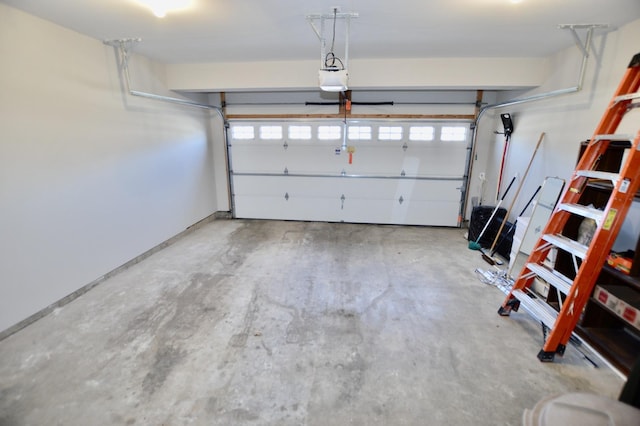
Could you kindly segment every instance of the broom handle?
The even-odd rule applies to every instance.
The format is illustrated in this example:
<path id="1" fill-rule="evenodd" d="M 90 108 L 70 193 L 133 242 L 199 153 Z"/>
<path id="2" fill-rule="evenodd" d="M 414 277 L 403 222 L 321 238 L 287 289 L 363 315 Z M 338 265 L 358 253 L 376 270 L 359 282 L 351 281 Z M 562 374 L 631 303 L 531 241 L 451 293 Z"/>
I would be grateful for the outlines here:
<path id="1" fill-rule="evenodd" d="M 497 194 L 499 195 L 500 188 L 502 183 L 504 167 L 508 148 L 509 140 L 510 138 L 507 136 L 505 140 L 501 162 L 500 170 L 498 179 L 497 190 Z"/>
<path id="2" fill-rule="evenodd" d="M 490 256 L 491 254 L 492 257 L 502 244 L 511 231 L 515 226 L 516 222 L 514 221 L 510 226 L 505 235 L 500 241 L 499 243 L 491 253 Z M 538 187 L 523 209 L 522 210 L 518 217 L 519 218 L 523 215 L 538 193 L 541 190 L 542 186 L 538 186 Z"/>
<path id="3" fill-rule="evenodd" d="M 492 221 L 495 216 L 505 197 L 509 191 L 514 182 L 516 178 L 515 176 L 514 176 L 493 211 L 490 217 L 486 223 L 482 230 L 478 236 L 475 242 L 478 243 L 487 229 L 489 225 Z"/>
<path id="4" fill-rule="evenodd" d="M 506 222 L 515 203 L 531 166 L 537 152 L 546 133 L 542 132 L 524 174 L 519 184 L 511 204 L 499 229 L 497 233 L 490 249 L 490 253 L 494 249 Z"/>

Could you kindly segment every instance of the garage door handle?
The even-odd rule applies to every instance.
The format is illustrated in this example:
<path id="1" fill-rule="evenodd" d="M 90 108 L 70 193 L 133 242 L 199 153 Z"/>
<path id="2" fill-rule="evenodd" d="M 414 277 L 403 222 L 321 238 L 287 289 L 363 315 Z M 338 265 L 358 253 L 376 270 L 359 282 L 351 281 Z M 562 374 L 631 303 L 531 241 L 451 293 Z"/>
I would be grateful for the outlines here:
<path id="1" fill-rule="evenodd" d="M 346 199 L 345 195 L 343 193 L 340 199 L 341 201 L 341 211 L 344 207 L 344 202 Z"/>

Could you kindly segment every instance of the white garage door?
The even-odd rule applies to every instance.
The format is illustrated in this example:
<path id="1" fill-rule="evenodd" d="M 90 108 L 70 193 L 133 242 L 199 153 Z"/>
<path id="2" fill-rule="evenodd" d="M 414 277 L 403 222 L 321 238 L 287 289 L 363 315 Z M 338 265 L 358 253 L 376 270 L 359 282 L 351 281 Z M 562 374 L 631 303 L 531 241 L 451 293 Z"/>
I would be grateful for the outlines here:
<path id="1" fill-rule="evenodd" d="M 471 135 L 469 122 L 418 122 L 350 121 L 346 125 L 342 122 L 314 121 L 261 122 L 231 121 L 228 134 L 234 217 L 248 218 L 445 226 L 459 226 L 462 199 Z"/>

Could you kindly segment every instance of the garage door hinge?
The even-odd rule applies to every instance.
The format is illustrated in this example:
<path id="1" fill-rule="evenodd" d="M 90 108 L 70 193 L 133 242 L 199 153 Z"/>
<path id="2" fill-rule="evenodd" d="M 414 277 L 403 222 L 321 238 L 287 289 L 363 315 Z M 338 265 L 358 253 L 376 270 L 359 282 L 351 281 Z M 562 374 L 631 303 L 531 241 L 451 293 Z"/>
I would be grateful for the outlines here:
<path id="1" fill-rule="evenodd" d="M 341 173 L 341 176 L 346 176 L 346 171 L 343 169 Z"/>
<path id="2" fill-rule="evenodd" d="M 406 176 L 405 170 L 402 170 L 400 175 L 403 177 Z"/>
<path id="3" fill-rule="evenodd" d="M 289 196 L 288 192 L 286 192 L 284 197 L 286 201 L 288 201 L 290 197 Z"/>
<path id="4" fill-rule="evenodd" d="M 288 168 L 286 166 L 283 172 L 286 176 L 287 175 L 289 174 Z"/>
<path id="5" fill-rule="evenodd" d="M 406 151 L 408 147 L 407 143 L 405 142 L 402 147 L 403 151 Z"/>
<path id="6" fill-rule="evenodd" d="M 283 145 L 283 147 L 286 151 L 288 147 L 288 144 L 286 140 Z"/>
<path id="7" fill-rule="evenodd" d="M 398 200 L 400 205 L 401 204 L 402 204 L 404 200 L 402 196 L 400 196 Z"/>
<path id="8" fill-rule="evenodd" d="M 341 209 L 345 208 L 344 207 L 344 202 L 346 199 L 345 195 L 343 193 L 340 199 L 341 201 Z"/>

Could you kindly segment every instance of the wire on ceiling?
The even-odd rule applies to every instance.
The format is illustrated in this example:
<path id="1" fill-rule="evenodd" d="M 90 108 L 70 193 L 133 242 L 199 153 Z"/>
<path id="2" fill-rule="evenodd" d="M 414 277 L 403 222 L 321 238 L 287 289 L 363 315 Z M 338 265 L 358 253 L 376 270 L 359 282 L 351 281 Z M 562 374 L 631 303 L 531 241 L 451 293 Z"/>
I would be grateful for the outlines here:
<path id="1" fill-rule="evenodd" d="M 343 63 L 341 59 L 335 55 L 334 51 L 336 32 L 336 25 L 338 8 L 334 8 L 333 12 L 332 38 L 330 51 L 325 55 L 324 62 L 324 68 L 328 70 L 344 70 L 345 68 Z M 339 62 L 339 66 L 335 64 Z"/>

